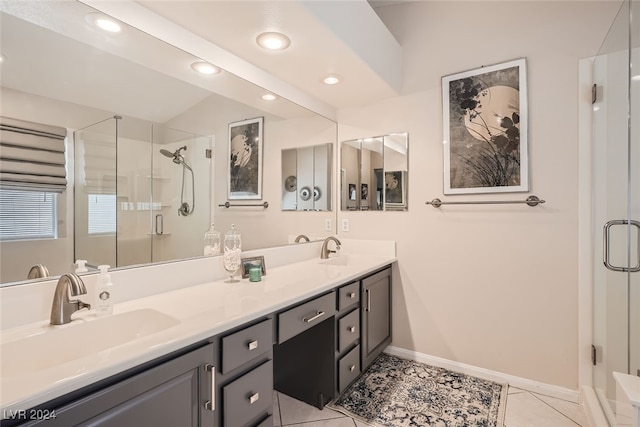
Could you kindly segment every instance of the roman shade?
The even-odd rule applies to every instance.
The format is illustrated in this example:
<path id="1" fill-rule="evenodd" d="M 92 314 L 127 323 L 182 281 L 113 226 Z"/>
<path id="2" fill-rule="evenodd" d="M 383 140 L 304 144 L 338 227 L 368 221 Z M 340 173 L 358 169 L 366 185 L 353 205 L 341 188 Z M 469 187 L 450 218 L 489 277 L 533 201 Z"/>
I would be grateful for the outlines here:
<path id="1" fill-rule="evenodd" d="M 67 186 L 65 163 L 65 140 L 67 133 L 65 128 L 39 124 L 0 116 L 0 185 L 4 188 L 13 188 L 49 192 L 63 192 Z"/>

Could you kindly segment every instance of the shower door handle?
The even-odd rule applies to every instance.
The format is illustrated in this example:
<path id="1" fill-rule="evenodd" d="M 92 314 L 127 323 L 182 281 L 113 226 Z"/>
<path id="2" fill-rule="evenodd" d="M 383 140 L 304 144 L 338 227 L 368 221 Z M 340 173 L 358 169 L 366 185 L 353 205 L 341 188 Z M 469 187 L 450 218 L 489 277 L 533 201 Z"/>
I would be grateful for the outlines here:
<path id="1" fill-rule="evenodd" d="M 624 272 L 636 272 L 640 271 L 640 221 L 632 220 L 613 220 L 606 222 L 603 228 L 603 262 L 605 267 L 613 271 Z M 610 263 L 610 231 L 611 227 L 619 225 L 630 225 L 634 226 L 638 229 L 637 248 L 636 252 L 637 260 L 635 267 L 625 267 L 615 266 Z"/>
<path id="2" fill-rule="evenodd" d="M 163 233 L 163 215 L 161 214 L 157 214 L 155 218 L 155 230 L 157 235 L 162 235 Z"/>

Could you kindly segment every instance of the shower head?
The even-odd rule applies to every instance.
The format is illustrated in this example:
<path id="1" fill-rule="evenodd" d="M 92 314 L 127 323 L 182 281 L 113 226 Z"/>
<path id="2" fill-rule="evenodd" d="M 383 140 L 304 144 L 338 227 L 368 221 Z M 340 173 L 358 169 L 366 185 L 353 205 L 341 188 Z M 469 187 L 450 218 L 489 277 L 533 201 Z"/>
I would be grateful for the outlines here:
<path id="1" fill-rule="evenodd" d="M 184 146 L 179 148 L 174 152 L 173 153 L 165 149 L 159 149 L 160 153 L 169 158 L 171 158 L 174 163 L 179 164 L 185 164 L 184 159 L 180 152 L 183 150 L 187 150 L 187 146 Z"/>
<path id="2" fill-rule="evenodd" d="M 165 149 L 160 149 L 160 153 L 169 158 L 173 158 L 175 154 Z"/>

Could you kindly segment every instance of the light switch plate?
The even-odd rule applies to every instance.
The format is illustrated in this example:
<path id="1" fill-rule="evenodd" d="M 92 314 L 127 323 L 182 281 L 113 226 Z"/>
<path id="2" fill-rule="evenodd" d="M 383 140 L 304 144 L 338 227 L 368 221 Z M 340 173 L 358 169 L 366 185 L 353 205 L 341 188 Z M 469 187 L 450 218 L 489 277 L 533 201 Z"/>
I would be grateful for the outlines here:
<path id="1" fill-rule="evenodd" d="M 341 226 L 341 230 L 344 232 L 348 232 L 349 230 L 349 219 L 342 219 Z"/>
<path id="2" fill-rule="evenodd" d="M 328 219 L 325 219 L 325 225 L 324 227 L 325 231 L 332 231 L 332 220 L 330 218 L 326 218 Z"/>

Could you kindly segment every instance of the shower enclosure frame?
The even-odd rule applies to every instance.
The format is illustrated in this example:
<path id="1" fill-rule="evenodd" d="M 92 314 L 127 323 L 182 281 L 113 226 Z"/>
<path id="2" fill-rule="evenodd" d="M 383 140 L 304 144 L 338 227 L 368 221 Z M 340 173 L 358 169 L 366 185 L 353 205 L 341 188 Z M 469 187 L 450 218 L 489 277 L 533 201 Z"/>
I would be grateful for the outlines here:
<path id="1" fill-rule="evenodd" d="M 580 126 L 579 287 L 580 326 L 579 335 L 579 381 L 581 396 L 593 426 L 614 426 L 618 423 L 616 386 L 612 373 L 616 371 L 634 375 L 640 371 L 640 327 L 640 274 L 636 265 L 640 263 L 640 181 L 640 83 L 631 78 L 640 74 L 640 22 L 632 20 L 632 15 L 640 16 L 640 2 L 625 0 L 612 24 L 599 52 L 595 57 L 580 62 Z"/>
<path id="2" fill-rule="evenodd" d="M 77 166 L 74 181 L 74 208 L 75 212 L 74 259 L 87 259 L 89 265 L 107 264 L 114 268 L 202 256 L 202 235 L 211 223 L 210 198 L 213 184 L 211 154 L 213 137 L 175 129 L 145 120 L 118 116 L 114 116 L 75 131 L 75 162 Z M 105 217 L 109 218 L 103 230 L 91 232 L 89 225 L 92 219 Z M 91 215 L 87 195 L 90 200 L 111 197 Z M 196 193 L 200 195 L 199 208 L 195 209 Z M 185 183 L 187 169 L 192 178 Z"/>

